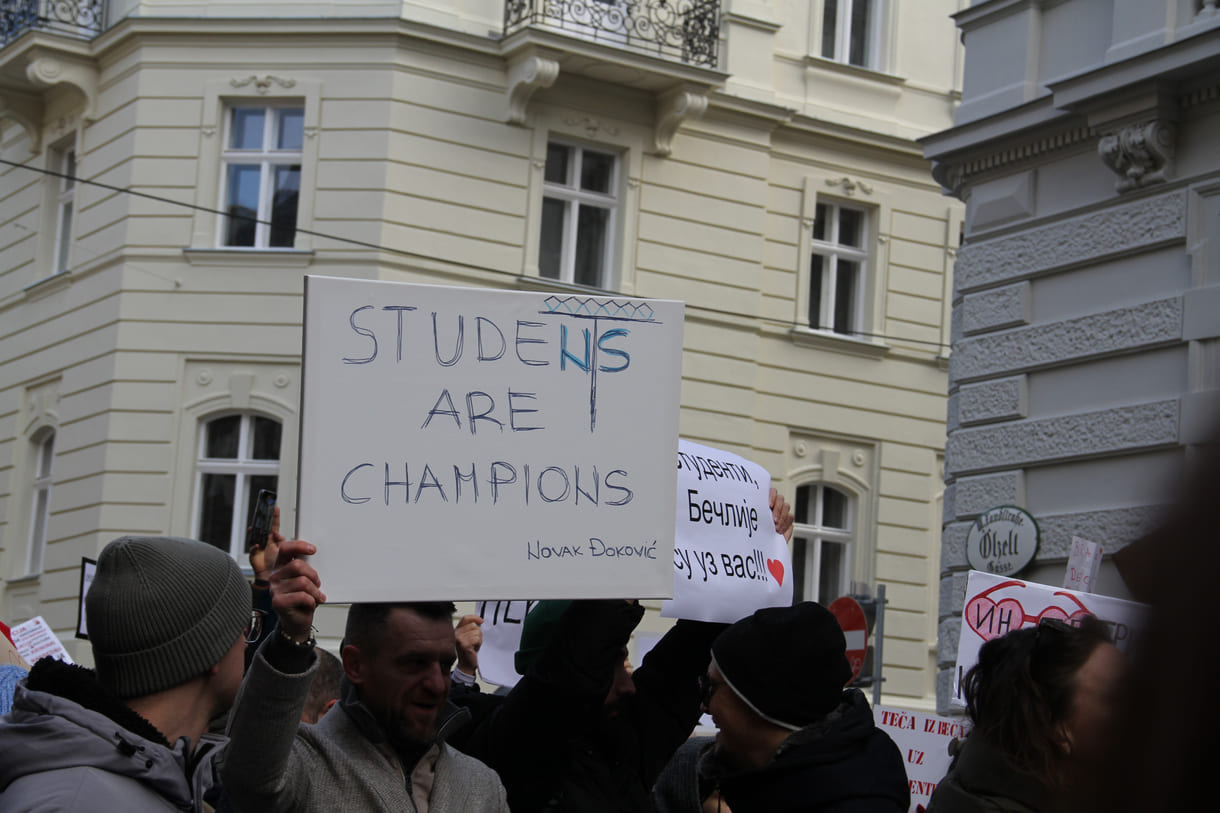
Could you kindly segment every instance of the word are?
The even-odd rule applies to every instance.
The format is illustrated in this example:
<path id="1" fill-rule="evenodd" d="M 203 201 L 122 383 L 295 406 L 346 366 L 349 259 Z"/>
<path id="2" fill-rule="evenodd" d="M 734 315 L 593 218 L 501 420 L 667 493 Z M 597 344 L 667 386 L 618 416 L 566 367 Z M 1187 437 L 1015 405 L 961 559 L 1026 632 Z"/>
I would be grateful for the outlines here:
<path id="1" fill-rule="evenodd" d="M 473 461 L 467 468 L 452 464 L 452 478 L 448 466 L 435 466 L 428 462 L 415 469 L 419 478 L 412 481 L 409 463 L 401 463 L 401 480 L 389 462 L 383 462 L 383 476 L 378 477 L 378 467 L 369 462 L 362 462 L 348 470 L 340 483 L 340 496 L 344 502 L 352 505 L 369 503 L 380 490 L 384 505 L 419 503 L 421 499 L 438 500 L 443 503 L 486 503 L 489 498 L 492 506 L 507 498 L 521 499 L 525 505 L 531 504 L 531 499 L 545 503 L 559 503 L 571 500 L 574 504 L 604 505 L 618 507 L 627 505 L 633 498 L 628 471 L 615 468 L 602 476 L 596 466 L 589 468 L 574 466 L 571 470 L 555 465 L 542 467 L 494 461 L 482 473 Z"/>
<path id="2" fill-rule="evenodd" d="M 743 482 L 752 484 L 759 489 L 759 485 L 751 475 L 747 467 L 741 464 L 737 463 L 706 458 L 700 455 L 695 455 L 679 451 L 677 470 L 685 469 L 695 473 L 698 480 L 706 478 L 710 480 L 731 480 L 737 482 Z"/>
<path id="3" fill-rule="evenodd" d="M 688 581 L 694 578 L 694 565 L 699 565 L 704 583 L 711 576 L 719 576 L 723 570 L 723 576 L 750 580 L 767 581 L 769 571 L 766 559 L 762 551 L 756 549 L 745 555 L 721 553 L 717 562 L 716 554 L 709 551 L 698 551 L 675 547 L 674 556 L 674 564 L 675 570 L 686 575 Z"/>
<path id="4" fill-rule="evenodd" d="M 637 558 L 656 559 L 656 540 L 638 545 L 611 545 L 599 538 L 589 537 L 586 549 L 584 545 L 568 545 L 556 546 L 544 545 L 538 540 L 526 543 L 527 560 L 575 558 L 583 558 L 587 553 L 590 558 L 608 557 L 613 558 Z"/>
<path id="5" fill-rule="evenodd" d="M 720 525 L 747 529 L 750 539 L 758 529 L 758 513 L 757 508 L 749 506 L 743 498 L 742 505 L 705 499 L 700 502 L 696 498 L 699 493 L 696 489 L 688 489 L 688 517 L 691 522 L 702 522 L 706 524 L 712 524 L 718 520 Z"/>

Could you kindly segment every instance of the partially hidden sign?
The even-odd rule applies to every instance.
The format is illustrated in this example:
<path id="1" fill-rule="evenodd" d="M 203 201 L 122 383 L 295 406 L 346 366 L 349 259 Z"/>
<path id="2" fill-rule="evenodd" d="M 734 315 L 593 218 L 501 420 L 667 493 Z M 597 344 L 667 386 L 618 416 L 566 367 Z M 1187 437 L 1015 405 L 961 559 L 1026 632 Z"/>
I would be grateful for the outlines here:
<path id="1" fill-rule="evenodd" d="M 948 718 L 877 705 L 874 709 L 875 724 L 895 742 L 904 758 L 911 798 L 910 813 L 926 808 L 937 785 L 946 774 L 952 761 L 949 751 L 951 741 L 965 737 L 962 718 Z"/>
<path id="2" fill-rule="evenodd" d="M 661 616 L 731 624 L 762 607 L 791 605 L 792 599 L 792 565 L 786 541 L 776 530 L 769 505 L 770 475 L 764 468 L 730 452 L 682 440 L 677 455 L 677 497 L 672 577 L 673 599 L 662 603 Z"/>
<path id="3" fill-rule="evenodd" d="M 833 614 L 843 630 L 846 642 L 846 655 L 852 671 L 851 682 L 858 678 L 866 659 L 867 649 L 867 618 L 861 605 L 851 596 L 842 596 L 831 603 L 827 609 Z"/>
<path id="4" fill-rule="evenodd" d="M 483 618 L 483 643 L 478 654 L 480 676 L 488 682 L 502 686 L 514 686 L 521 676 L 516 672 L 515 655 L 520 645 L 524 618 L 538 602 L 525 600 L 490 600 L 476 602 L 476 613 Z"/>
<path id="5" fill-rule="evenodd" d="M 962 683 L 966 673 L 978 660 L 979 649 L 986 642 L 1020 628 L 1036 626 L 1042 619 L 1053 619 L 1077 626 L 1084 616 L 1095 616 L 1109 627 L 1113 642 L 1120 650 L 1126 651 L 1142 632 L 1146 621 L 1146 605 L 1102 595 L 1085 593 L 971 570 L 968 578 L 958 652 L 953 703 L 958 706 L 965 706 Z"/>
<path id="6" fill-rule="evenodd" d="M 598 597 L 668 598 L 672 585 L 674 479 L 684 307 L 682 303 L 621 297 L 523 293 L 311 276 L 306 278 L 303 385 L 297 509 L 299 535 L 319 546 L 314 562 L 330 602 Z"/>
<path id="7" fill-rule="evenodd" d="M 973 569 L 990 573 L 1015 575 L 1032 560 L 1037 550 L 1039 539 L 1039 529 L 1032 515 L 1019 507 L 1011 506 L 1000 506 L 987 511 L 978 517 L 968 531 L 966 546 L 968 561 Z"/>

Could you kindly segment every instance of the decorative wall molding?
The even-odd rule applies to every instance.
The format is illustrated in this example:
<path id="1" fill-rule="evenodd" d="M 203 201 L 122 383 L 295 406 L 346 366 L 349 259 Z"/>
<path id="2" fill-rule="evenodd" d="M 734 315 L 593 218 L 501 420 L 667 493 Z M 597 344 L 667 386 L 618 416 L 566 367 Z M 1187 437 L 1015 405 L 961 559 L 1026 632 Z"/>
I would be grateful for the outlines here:
<path id="1" fill-rule="evenodd" d="M 960 429 L 947 438 L 946 459 L 951 461 L 955 473 L 981 471 L 998 467 L 1008 468 L 1030 464 L 1044 465 L 1053 461 L 1174 445 L 1178 442 L 1179 401 L 1175 398 L 1156 402 L 975 429 Z"/>
<path id="2" fill-rule="evenodd" d="M 506 97 L 508 106 L 507 121 L 514 124 L 524 125 L 529 101 L 539 88 L 549 88 L 555 81 L 559 74 L 560 67 L 558 61 L 531 54 L 529 54 L 510 63 L 508 71 Z"/>
<path id="3" fill-rule="evenodd" d="M 708 94 L 679 88 L 661 95 L 657 100 L 656 121 L 654 136 L 654 153 L 663 156 L 671 155 L 673 138 L 678 129 L 684 122 L 698 118 L 706 111 L 708 104 Z"/>
<path id="4" fill-rule="evenodd" d="M 992 380 L 972 385 L 963 385 L 960 390 L 960 421 L 963 426 L 1027 417 L 1028 411 L 1027 382 L 1025 374 L 1013 377 Z"/>
<path id="5" fill-rule="evenodd" d="M 26 76 L 33 85 L 47 89 L 60 84 L 67 84 L 77 89 L 85 99 L 81 117 L 88 122 L 96 121 L 97 117 L 98 76 L 95 68 L 84 64 L 65 62 L 55 56 L 42 56 L 31 61 L 26 68 Z"/>
<path id="6" fill-rule="evenodd" d="M 956 382 L 1022 371 L 1181 341 L 1184 305 L 1180 296 L 1070 319 L 961 340 L 954 348 L 951 360 L 951 381 Z M 964 405 L 960 419 L 965 422 Z"/>
<path id="7" fill-rule="evenodd" d="M 1098 144 L 1098 151 L 1105 165 L 1121 177 L 1116 184 L 1116 191 L 1123 193 L 1164 182 L 1172 169 L 1177 129 L 1174 123 L 1160 120 L 1125 126 L 1117 132 L 1102 137 Z"/>
<path id="8" fill-rule="evenodd" d="M 241 88 L 253 85 L 258 94 L 266 94 L 271 88 L 273 83 L 284 89 L 290 89 L 296 86 L 296 80 L 289 78 L 283 78 L 269 74 L 261 77 L 255 75 L 239 78 L 231 78 L 229 84 L 234 88 Z"/>
<path id="9" fill-rule="evenodd" d="M 38 124 L 41 118 L 41 104 L 35 99 L 21 97 L 14 94 L 6 94 L 5 98 L 0 98 L 0 121 L 8 120 L 13 122 L 19 126 L 25 131 L 29 145 L 30 154 L 41 153 L 42 145 L 41 130 Z"/>
<path id="10" fill-rule="evenodd" d="M 863 181 L 855 181 L 846 176 L 839 178 L 830 178 L 826 179 L 826 185 L 832 187 L 839 187 L 848 196 L 853 196 L 858 190 L 867 195 L 871 195 L 873 191 L 872 186 Z"/>
<path id="11" fill-rule="evenodd" d="M 564 123 L 571 127 L 579 127 L 583 128 L 588 136 L 595 137 L 602 131 L 611 136 L 616 136 L 620 132 L 618 128 L 605 124 L 598 119 L 590 116 L 568 116 L 563 119 Z"/>
<path id="12" fill-rule="evenodd" d="M 1184 239 L 1186 232 L 1186 202 L 1183 192 L 1175 192 L 1151 198 L 1145 198 L 1084 215 L 1025 230 L 1018 234 L 965 245 L 960 248 L 954 270 L 955 286 L 959 292 L 1010 281 L 1080 263 L 1128 253 L 1175 239 Z"/>
<path id="13" fill-rule="evenodd" d="M 969 335 L 1029 324 L 1032 317 L 1031 284 L 1027 279 L 1017 283 L 998 288 L 964 296 L 960 308 L 962 312 L 962 335 Z"/>

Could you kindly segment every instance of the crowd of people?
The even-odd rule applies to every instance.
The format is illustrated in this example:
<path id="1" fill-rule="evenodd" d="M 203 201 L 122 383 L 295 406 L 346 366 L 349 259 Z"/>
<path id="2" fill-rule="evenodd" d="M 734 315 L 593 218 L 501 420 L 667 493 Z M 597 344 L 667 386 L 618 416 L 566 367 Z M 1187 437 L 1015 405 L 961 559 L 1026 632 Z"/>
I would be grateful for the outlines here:
<path id="1" fill-rule="evenodd" d="M 43 658 L 13 690 L 11 711 L 0 718 L 0 811 L 120 810 L 141 811 L 514 811 L 518 813 L 579 811 L 904 813 L 911 806 L 903 755 L 880 728 L 863 693 L 850 688 L 845 636 L 834 616 L 814 602 L 761 609 L 731 625 L 679 620 L 631 670 L 626 645 L 645 611 L 635 600 L 540 601 L 526 617 L 516 663 L 521 679 L 509 692 L 485 693 L 477 682 L 482 619 L 469 615 L 454 623 L 455 606 L 447 602 L 362 603 L 350 607 L 338 659 L 316 645 L 314 613 L 326 601 L 322 577 L 309 562 L 315 545 L 279 536 L 278 517 L 267 542 L 252 554 L 253 587 L 227 553 L 190 539 L 124 536 L 103 548 L 85 608 L 95 668 L 90 669 Z M 1087 619 L 1078 626 L 1046 621 L 987 642 L 963 684 L 971 726 L 929 807 L 932 812 L 1084 810 L 1121 807 L 1105 769 L 1121 752 L 1127 765 L 1140 743 L 1112 736 L 1117 731 L 1151 737 L 1168 751 L 1188 749 L 1165 739 L 1166 719 L 1117 715 L 1147 683 L 1121 681 L 1126 668 L 1104 625 Z M 1203 489 L 1181 513 L 1183 535 L 1208 523 Z M 790 537 L 793 518 L 787 502 L 773 494 L 775 529 Z M 1192 801 L 1200 778 L 1176 772 L 1182 783 L 1163 797 Z M 705 711 L 718 729 L 714 738 L 690 736 Z M 1131 776 L 1147 809 L 1160 799 L 1136 773 Z"/>

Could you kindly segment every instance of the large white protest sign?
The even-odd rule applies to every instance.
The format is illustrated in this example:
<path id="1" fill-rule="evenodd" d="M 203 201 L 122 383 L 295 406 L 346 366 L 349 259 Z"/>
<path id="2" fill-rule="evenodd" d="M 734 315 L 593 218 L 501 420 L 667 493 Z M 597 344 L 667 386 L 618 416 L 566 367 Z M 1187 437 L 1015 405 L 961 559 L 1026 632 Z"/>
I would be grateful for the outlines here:
<path id="1" fill-rule="evenodd" d="M 911 796 L 909 811 L 913 813 L 919 809 L 927 807 L 933 791 L 946 774 L 952 761 L 948 748 L 953 739 L 965 737 L 963 720 L 936 716 L 876 705 L 874 709 L 875 724 L 892 739 L 902 753 Z"/>
<path id="2" fill-rule="evenodd" d="M 971 570 L 968 579 L 956 668 L 955 691 L 952 701 L 956 706 L 965 706 L 961 682 L 969 669 L 977 662 L 979 649 L 987 641 L 1023 627 L 1036 626 L 1042 619 L 1053 619 L 1077 625 L 1083 617 L 1091 615 L 1106 623 L 1110 628 L 1115 645 L 1125 652 L 1142 632 L 1145 623 L 1146 605 L 1102 595 L 1086 593 Z"/>
<path id="3" fill-rule="evenodd" d="M 597 295 L 539 294 L 307 276 L 298 515 L 298 534 L 319 546 L 314 561 L 329 601 L 621 597 L 660 598 L 670 596 L 674 497 L 673 460 L 676 452 L 683 303 Z"/>
<path id="4" fill-rule="evenodd" d="M 483 643 L 479 653 L 479 673 L 484 680 L 502 686 L 514 686 L 519 678 L 515 665 L 515 654 L 520 644 L 524 616 L 539 602 L 533 601 L 515 600 L 511 601 L 481 601 L 476 603 L 476 613 L 484 619 L 482 627 Z"/>
<path id="5" fill-rule="evenodd" d="M 762 607 L 792 604 L 791 559 L 784 536 L 776 533 L 769 504 L 770 475 L 765 469 L 732 453 L 682 440 L 678 452 L 676 523 L 673 563 L 673 600 L 663 602 L 661 616 L 716 622 L 732 623 Z"/>
<path id="6" fill-rule="evenodd" d="M 32 665 L 42 658 L 51 657 L 67 663 L 74 663 L 59 639 L 41 616 L 36 616 L 23 623 L 15 625 L 11 628 L 12 639 L 18 653 L 28 663 Z"/>

